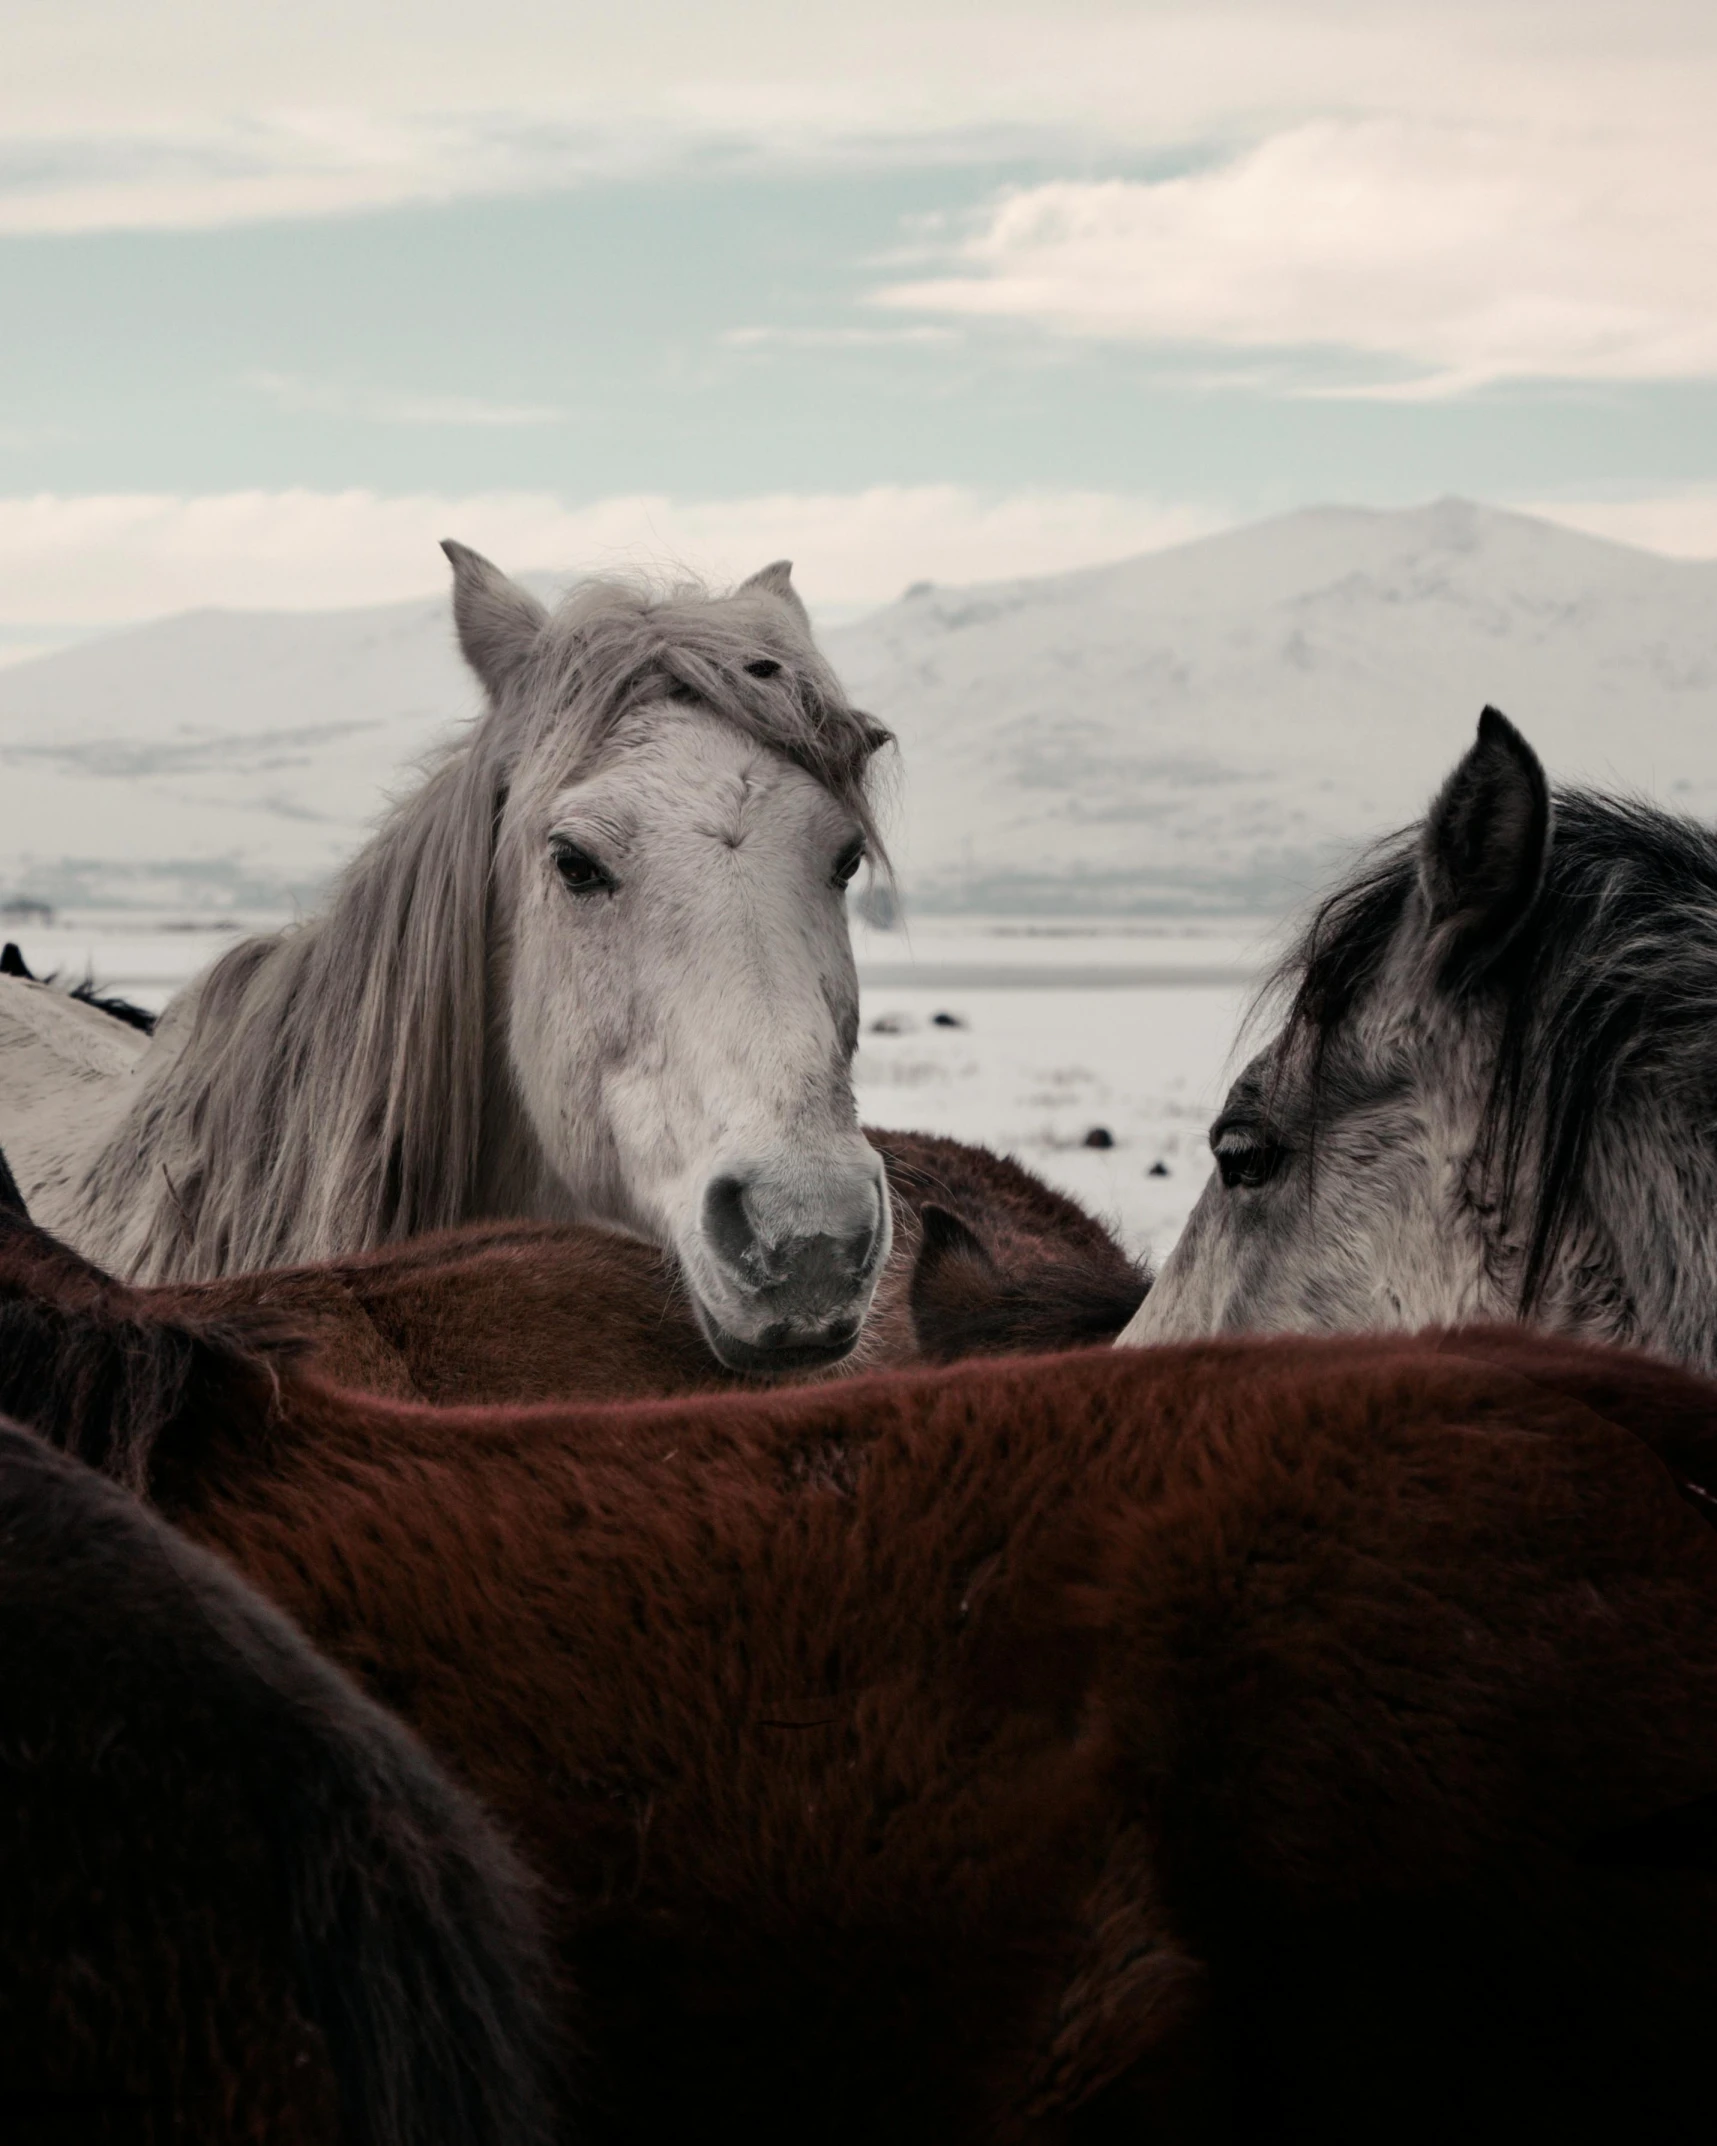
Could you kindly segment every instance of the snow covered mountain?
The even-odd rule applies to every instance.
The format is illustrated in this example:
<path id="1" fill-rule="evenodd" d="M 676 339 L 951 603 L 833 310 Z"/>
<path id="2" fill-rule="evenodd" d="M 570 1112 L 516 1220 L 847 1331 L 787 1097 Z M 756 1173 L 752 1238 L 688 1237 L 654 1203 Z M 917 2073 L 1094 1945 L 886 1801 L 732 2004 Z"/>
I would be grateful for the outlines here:
<path id="1" fill-rule="evenodd" d="M 193 917 L 226 911 L 279 911 L 313 900 L 392 790 L 457 715 L 474 713 L 479 699 L 454 650 L 446 600 L 316 614 L 198 611 L 115 634 L 0 672 L 0 889 L 66 906 L 165 909 Z"/>
<path id="2" fill-rule="evenodd" d="M 1315 509 L 1096 570 L 968 589 L 924 588 L 824 640 L 855 697 L 896 728 L 903 753 L 895 847 L 909 901 L 923 911 L 1241 913 L 1272 910 L 1316 884 L 1352 843 L 1413 816 L 1466 741 L 1486 699 L 1513 715 L 1557 777 L 1640 788 L 1682 809 L 1717 816 L 1717 563 L 1671 561 L 1518 516 L 1447 500 L 1413 512 Z M 0 671 L 0 895 L 198 915 L 310 902 L 411 767 L 477 703 L 454 650 L 445 601 L 316 614 L 194 612 Z"/>
<path id="3" fill-rule="evenodd" d="M 1556 779 L 1641 789 L 1686 812 L 1717 814 L 1717 563 L 1673 561 L 1540 522 L 1450 499 L 1413 512 L 1313 509 L 1104 568 L 967 590 L 925 589 L 827 640 L 852 693 L 898 728 L 911 807 L 900 845 L 903 876 L 919 908 L 1103 911 L 1273 910 L 1318 885 L 1352 844 L 1417 816 L 1491 700 L 1523 727 Z"/>

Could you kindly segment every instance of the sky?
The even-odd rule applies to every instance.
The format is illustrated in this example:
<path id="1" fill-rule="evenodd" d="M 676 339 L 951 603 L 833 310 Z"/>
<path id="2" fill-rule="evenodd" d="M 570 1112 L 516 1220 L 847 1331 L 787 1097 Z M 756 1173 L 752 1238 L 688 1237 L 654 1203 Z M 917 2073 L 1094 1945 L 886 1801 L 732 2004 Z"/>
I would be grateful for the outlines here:
<path id="1" fill-rule="evenodd" d="M 1268 0 L 1053 0 L 1002 6 L 958 0 L 633 0 L 623 9 L 568 0 L 447 1 L 9 0 L 0 32 L 0 658 L 198 603 L 310 607 L 415 596 L 442 584 L 436 537 L 453 533 L 516 569 L 593 568 L 653 558 L 724 579 L 785 553 L 825 617 L 889 599 L 910 583 L 1057 571 L 1316 502 L 1410 505 L 1453 491 L 1675 552 L 1717 556 L 1717 9 L 1676 0 Z"/>

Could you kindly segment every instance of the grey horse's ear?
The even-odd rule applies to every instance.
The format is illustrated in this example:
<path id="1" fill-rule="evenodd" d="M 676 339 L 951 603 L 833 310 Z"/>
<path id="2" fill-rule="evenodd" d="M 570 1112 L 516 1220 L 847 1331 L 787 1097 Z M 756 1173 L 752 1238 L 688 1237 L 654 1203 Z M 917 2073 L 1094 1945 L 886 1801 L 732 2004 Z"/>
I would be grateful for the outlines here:
<path id="1" fill-rule="evenodd" d="M 1487 706 L 1481 714 L 1475 743 L 1452 772 L 1429 812 L 1421 841 L 1418 867 L 1443 981 L 1453 982 L 1476 974 L 1512 938 L 1534 903 L 1542 880 L 1551 839 L 1550 795 L 1542 764 L 1520 733 L 1497 709 Z"/>
<path id="2" fill-rule="evenodd" d="M 742 590 L 761 589 L 787 603 L 808 626 L 809 620 L 804 605 L 791 579 L 792 561 L 778 560 L 765 566 L 740 585 Z"/>
<path id="3" fill-rule="evenodd" d="M 461 652 L 492 698 L 499 698 L 532 650 L 548 616 L 544 606 L 479 553 L 453 540 L 443 540 L 441 547 L 454 570 L 453 611 Z"/>

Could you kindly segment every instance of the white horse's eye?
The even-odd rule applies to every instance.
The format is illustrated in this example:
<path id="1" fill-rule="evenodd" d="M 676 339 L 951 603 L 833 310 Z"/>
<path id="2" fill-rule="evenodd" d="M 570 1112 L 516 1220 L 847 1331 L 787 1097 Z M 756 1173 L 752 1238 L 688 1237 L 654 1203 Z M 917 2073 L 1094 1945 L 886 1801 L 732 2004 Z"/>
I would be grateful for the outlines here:
<path id="1" fill-rule="evenodd" d="M 1287 1152 L 1281 1144 L 1238 1128 L 1228 1128 L 1213 1136 L 1211 1144 L 1224 1188 L 1257 1188 L 1269 1183 L 1278 1173 Z"/>
<path id="2" fill-rule="evenodd" d="M 767 679 L 778 675 L 782 668 L 780 661 L 765 658 L 748 662 L 743 666 L 748 674 L 759 679 Z"/>
<path id="3" fill-rule="evenodd" d="M 557 871 L 564 885 L 575 894 L 586 895 L 614 891 L 615 883 L 610 873 L 589 853 L 570 841 L 561 839 L 551 843 L 551 851 Z"/>
<path id="4" fill-rule="evenodd" d="M 861 839 L 854 841 L 841 855 L 834 866 L 833 883 L 840 888 L 848 886 L 856 875 L 865 858 L 867 848 Z"/>

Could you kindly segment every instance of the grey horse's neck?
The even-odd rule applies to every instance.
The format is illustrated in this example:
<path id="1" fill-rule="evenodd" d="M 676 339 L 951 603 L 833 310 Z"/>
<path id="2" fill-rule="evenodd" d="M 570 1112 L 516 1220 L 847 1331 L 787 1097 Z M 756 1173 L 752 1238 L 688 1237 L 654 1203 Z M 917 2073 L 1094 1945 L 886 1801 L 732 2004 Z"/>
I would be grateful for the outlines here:
<path id="1" fill-rule="evenodd" d="M 1580 1199 L 1546 1277 L 1541 1314 L 1549 1322 L 1681 1361 L 1705 1373 L 1717 1373 L 1717 1157 L 1686 1138 L 1689 1128 L 1666 1121 L 1649 1127 L 1623 1121 L 1607 1128 L 1596 1144 Z"/>

